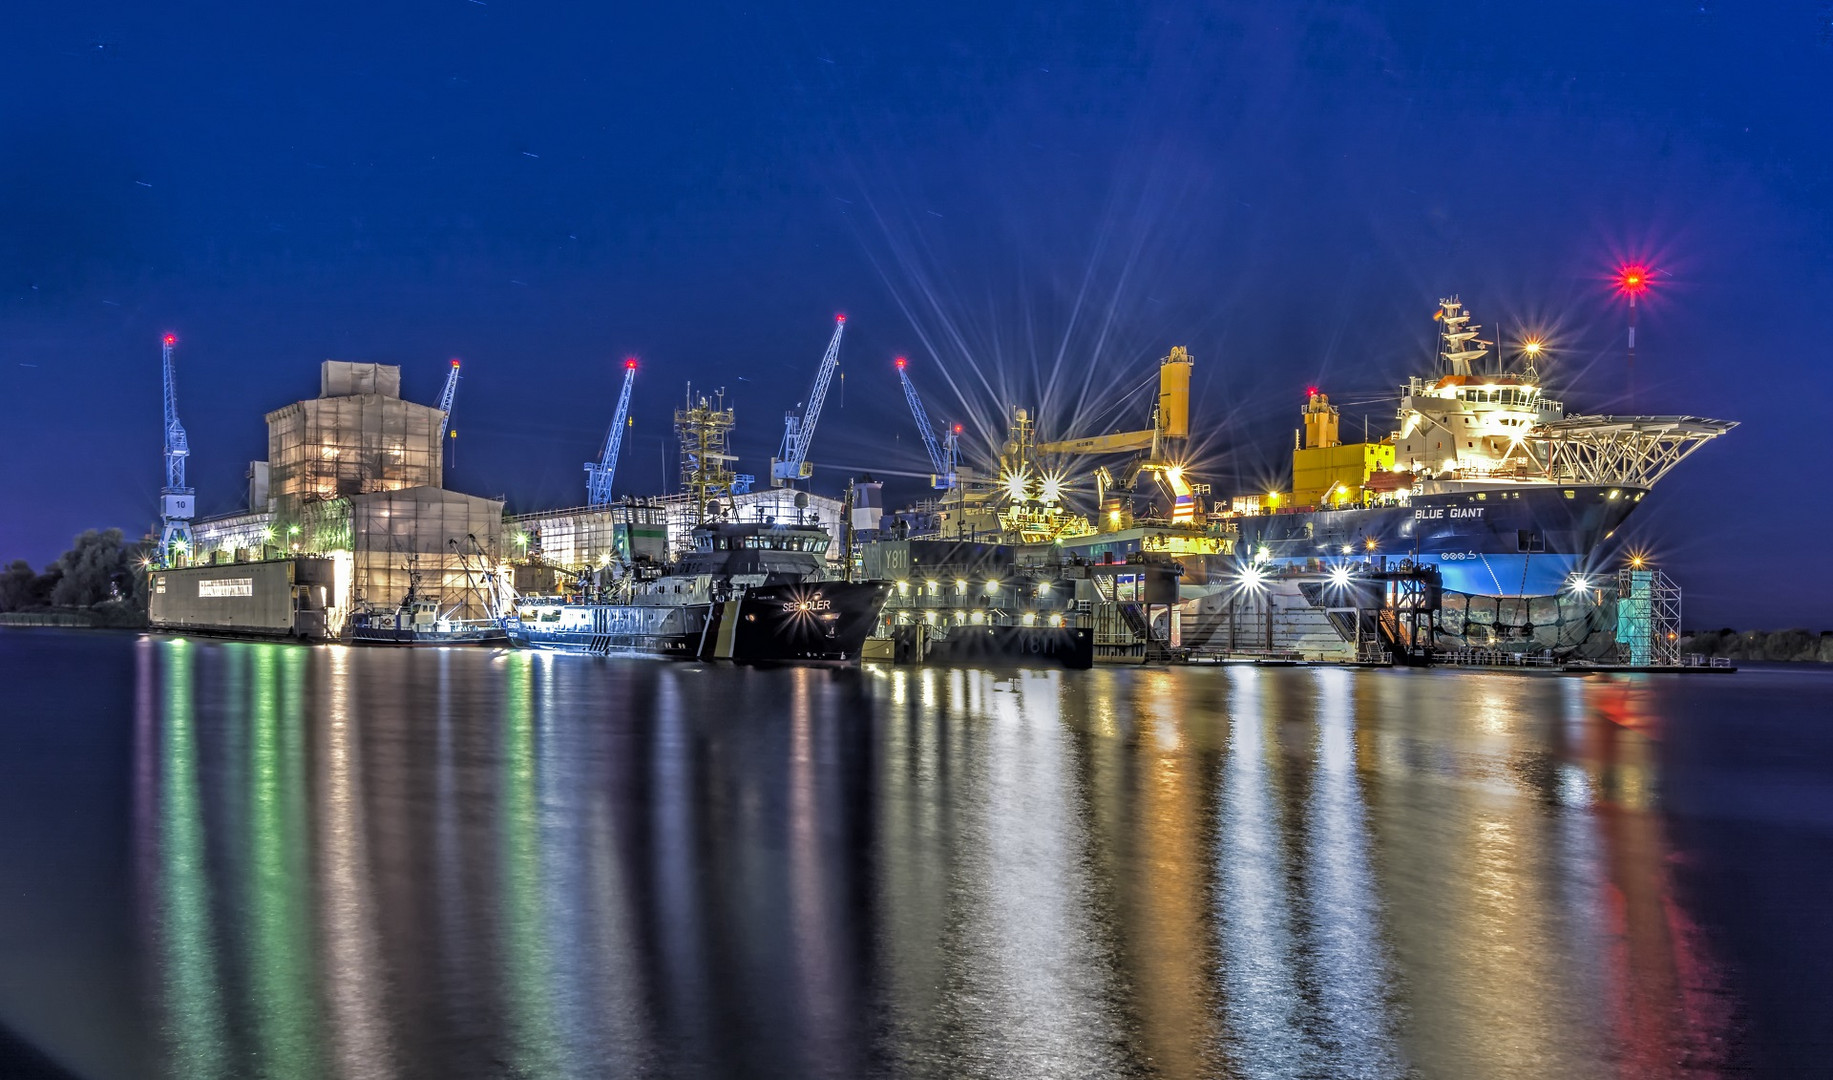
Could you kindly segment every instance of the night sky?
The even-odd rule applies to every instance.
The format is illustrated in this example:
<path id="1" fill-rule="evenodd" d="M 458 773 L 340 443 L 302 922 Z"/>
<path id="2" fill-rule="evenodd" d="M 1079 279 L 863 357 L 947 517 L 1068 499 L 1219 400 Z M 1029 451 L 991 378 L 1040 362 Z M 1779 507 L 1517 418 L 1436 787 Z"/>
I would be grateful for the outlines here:
<path id="1" fill-rule="evenodd" d="M 1343 404 L 1345 436 L 1390 429 L 1395 384 L 1429 365 L 1435 300 L 1456 292 L 1505 341 L 1548 335 L 1547 383 L 1576 411 L 1686 413 L 1743 422 L 1667 478 L 1624 530 L 1685 588 L 1688 626 L 1833 628 L 1821 559 L 1832 522 L 1828 316 L 1833 309 L 1833 7 L 1821 0 L 1767 3 L 1036 4 L 794 5 L 572 5 L 441 0 L 394 4 L 13 4 L 0 31 L 0 420 L 8 456 L 0 555 L 47 563 L 84 527 L 149 528 L 161 479 L 158 334 L 180 335 L 180 403 L 203 513 L 241 507 L 247 461 L 265 456 L 264 412 L 315 392 L 321 359 L 400 363 L 407 397 L 434 402 L 450 357 L 464 358 L 451 487 L 533 509 L 583 502 L 583 470 L 609 423 L 625 354 L 643 359 L 617 490 L 650 494 L 675 484 L 670 412 L 685 386 L 726 387 L 739 412 L 741 468 L 765 477 L 785 410 L 802 400 L 837 311 L 848 314 L 842 373 L 815 438 L 816 489 L 837 491 L 849 470 L 928 471 L 889 361 L 904 352 L 935 417 L 964 420 L 988 449 L 1004 402 L 1044 407 L 1047 435 L 1145 425 L 1144 405 L 1124 400 L 1174 343 L 1195 357 L 1199 446 L 1218 493 L 1258 490 L 1280 478 L 1309 383 Z M 1633 400 L 1623 372 L 1625 314 L 1607 279 L 1624 258 L 1647 259 L 1659 272 L 1642 316 Z"/>

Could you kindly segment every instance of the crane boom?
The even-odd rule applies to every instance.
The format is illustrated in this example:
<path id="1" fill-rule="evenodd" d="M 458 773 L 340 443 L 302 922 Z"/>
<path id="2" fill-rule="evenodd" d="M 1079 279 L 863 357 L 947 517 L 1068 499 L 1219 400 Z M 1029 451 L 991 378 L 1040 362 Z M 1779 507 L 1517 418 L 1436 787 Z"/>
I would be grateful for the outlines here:
<path id="1" fill-rule="evenodd" d="M 837 364 L 839 347 L 845 327 L 845 315 L 837 315 L 835 328 L 800 417 L 792 413 L 786 416 L 786 429 L 779 456 L 772 461 L 772 486 L 782 486 L 797 479 L 805 479 L 812 475 L 812 469 L 807 462 L 807 455 L 825 397 Z"/>
<path id="2" fill-rule="evenodd" d="M 455 358 L 451 361 L 449 374 L 442 391 L 439 405 L 442 415 L 439 437 L 439 445 L 443 447 L 450 425 L 450 419 L 455 397 L 456 388 L 460 375 L 460 360 Z"/>
<path id="3" fill-rule="evenodd" d="M 600 461 L 584 465 L 588 475 L 587 505 L 592 506 L 610 505 L 612 499 L 612 486 L 623 433 L 627 424 L 628 411 L 637 361 L 632 358 L 625 361 L 625 376 L 613 420 L 607 434 Z"/>
<path id="4" fill-rule="evenodd" d="M 170 565 L 173 553 L 188 551 L 193 540 L 190 522 L 194 515 L 194 490 L 187 486 L 185 461 L 188 456 L 188 438 L 177 414 L 175 371 L 173 355 L 176 336 L 167 332 L 162 338 L 163 397 L 165 483 L 161 491 L 161 529 L 160 557 L 163 564 Z"/>
<path id="5" fill-rule="evenodd" d="M 906 398 L 933 469 L 932 484 L 939 489 L 953 489 L 956 481 L 955 454 L 955 441 L 951 433 L 946 451 L 938 440 L 919 396 L 907 371 L 907 360 L 903 357 L 897 357 L 895 363 Z"/>

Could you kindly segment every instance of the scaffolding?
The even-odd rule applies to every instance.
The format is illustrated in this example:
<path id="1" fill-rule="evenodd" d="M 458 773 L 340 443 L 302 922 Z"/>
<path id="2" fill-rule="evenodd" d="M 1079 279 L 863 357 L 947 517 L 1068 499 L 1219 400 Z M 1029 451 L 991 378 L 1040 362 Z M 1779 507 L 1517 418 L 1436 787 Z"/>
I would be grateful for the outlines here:
<path id="1" fill-rule="evenodd" d="M 439 488 L 442 482 L 440 431 L 445 419 L 441 410 L 400 399 L 398 366 L 326 361 L 321 371 L 321 396 L 291 404 L 268 414 L 268 491 L 283 519 L 297 522 L 300 509 L 306 503 L 370 493 L 418 487 Z"/>
<path id="2" fill-rule="evenodd" d="M 1617 573 L 1617 658 L 1619 663 L 1637 667 L 1670 667 L 1680 665 L 1681 590 L 1659 570 L 1626 568 Z"/>
<path id="3" fill-rule="evenodd" d="M 732 495 L 736 476 L 731 466 L 736 459 L 729 447 L 730 434 L 735 425 L 734 411 L 725 405 L 723 387 L 710 399 L 705 396 L 695 397 L 689 384 L 685 407 L 675 410 L 675 427 L 681 453 L 681 493 L 687 497 L 686 517 L 689 524 L 697 525 L 724 517 L 729 510 L 723 502 Z"/>

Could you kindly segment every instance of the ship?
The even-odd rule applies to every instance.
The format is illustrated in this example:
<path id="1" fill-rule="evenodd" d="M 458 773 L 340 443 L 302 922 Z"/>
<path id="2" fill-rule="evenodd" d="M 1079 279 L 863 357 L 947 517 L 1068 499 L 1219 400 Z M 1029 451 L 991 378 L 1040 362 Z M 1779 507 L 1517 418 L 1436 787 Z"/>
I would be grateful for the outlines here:
<path id="1" fill-rule="evenodd" d="M 633 562 L 612 573 L 580 573 L 571 594 L 553 597 L 518 596 L 502 619 L 510 641 L 520 647 L 596 655 L 765 664 L 832 664 L 856 662 L 893 585 L 887 581 L 848 581 L 834 578 L 826 556 L 832 540 L 825 528 L 815 524 L 708 520 L 692 528 L 690 548 L 669 564 Z"/>
<path id="2" fill-rule="evenodd" d="M 365 608 L 352 613 L 347 639 L 354 645 L 379 646 L 499 646 L 507 644 L 506 632 L 495 619 L 467 620 L 452 617 L 461 604 L 446 610 L 438 600 L 422 593 L 417 556 L 410 554 L 406 558 L 410 583 L 400 602 L 390 609 Z"/>
<path id="3" fill-rule="evenodd" d="M 944 494 L 892 523 L 907 535 L 1024 544 L 1064 567 L 1155 563 L 1176 567 L 1181 621 L 1192 628 L 1217 624 L 1226 608 L 1231 643 L 1244 581 L 1258 594 L 1285 589 L 1296 603 L 1327 608 L 1328 596 L 1298 578 L 1340 575 L 1429 577 L 1444 614 L 1433 630 L 1440 647 L 1476 646 L 1561 652 L 1608 640 L 1599 591 L 1617 532 L 1658 482 L 1698 448 L 1736 427 L 1735 422 L 1692 416 L 1580 415 L 1543 390 L 1537 365 L 1541 348 L 1529 341 L 1505 359 L 1457 296 L 1442 299 L 1433 313 L 1439 343 L 1432 368 L 1401 385 L 1393 431 L 1357 442 L 1342 442 L 1339 411 L 1320 388 L 1309 387 L 1294 448 L 1290 487 L 1216 499 L 1189 452 L 1191 355 L 1180 346 L 1161 359 L 1151 425 L 1141 430 L 1043 440 L 1037 434 L 1039 419 L 1013 408 L 1005 442 L 998 450 L 996 479 L 950 463 Z M 1071 477 L 1092 477 L 1096 507 L 1091 520 L 1073 506 L 1087 491 Z M 1120 602 L 1105 589 L 1088 589 L 1090 613 Z M 1165 628 L 1158 639 L 1188 647 L 1190 635 Z"/>

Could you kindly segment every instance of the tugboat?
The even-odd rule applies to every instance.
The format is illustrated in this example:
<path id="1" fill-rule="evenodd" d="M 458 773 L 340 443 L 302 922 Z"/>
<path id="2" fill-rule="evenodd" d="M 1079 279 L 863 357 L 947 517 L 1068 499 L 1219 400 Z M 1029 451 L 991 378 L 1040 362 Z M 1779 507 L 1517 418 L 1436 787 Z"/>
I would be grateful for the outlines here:
<path id="1" fill-rule="evenodd" d="M 504 621 L 511 643 L 523 647 L 600 655 L 750 663 L 845 663 L 855 661 L 893 586 L 889 581 L 835 581 L 827 567 L 828 533 L 819 525 L 720 521 L 701 524 L 691 531 L 692 548 L 671 565 L 636 562 L 606 587 L 597 587 L 583 574 L 576 595 L 560 598 L 520 597 Z"/>

